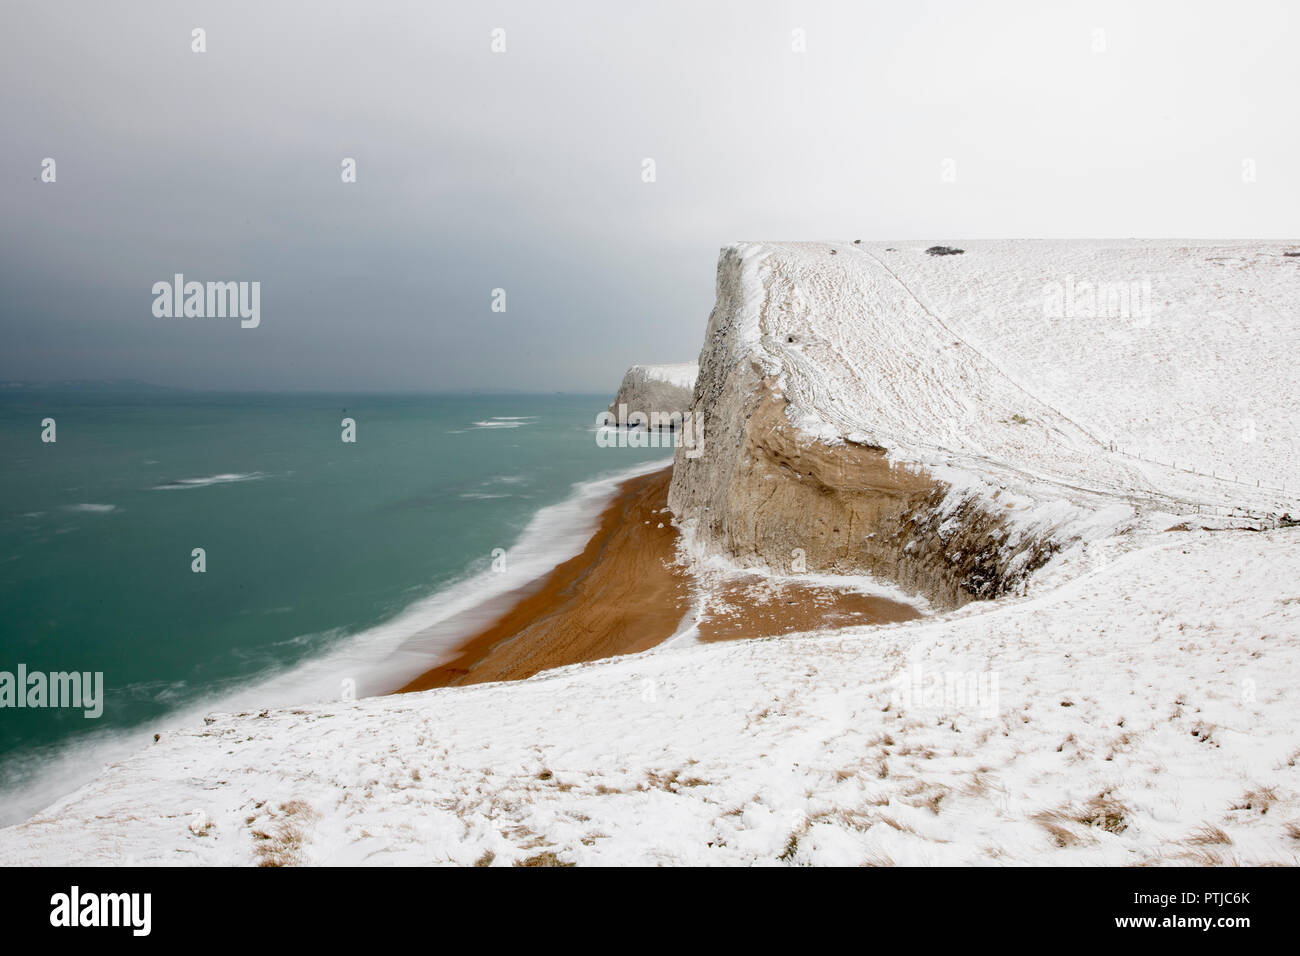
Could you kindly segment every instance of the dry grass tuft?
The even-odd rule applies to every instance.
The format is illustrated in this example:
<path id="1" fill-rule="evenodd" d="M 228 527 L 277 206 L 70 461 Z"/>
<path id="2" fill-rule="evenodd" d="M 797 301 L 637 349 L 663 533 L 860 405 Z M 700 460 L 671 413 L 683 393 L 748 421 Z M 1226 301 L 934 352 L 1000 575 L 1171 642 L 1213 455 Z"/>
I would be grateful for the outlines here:
<path id="1" fill-rule="evenodd" d="M 783 851 L 778 858 L 782 862 L 789 864 L 794 862 L 797 853 L 800 836 L 800 831 L 794 831 L 790 835 Z"/>
<path id="2" fill-rule="evenodd" d="M 1278 798 L 1274 787 L 1260 787 L 1246 792 L 1238 803 L 1230 807 L 1231 810 L 1240 810 L 1256 812 L 1262 815 L 1266 814 L 1272 805 Z"/>
<path id="3" fill-rule="evenodd" d="M 1128 828 L 1127 807 L 1104 791 L 1081 806 L 1069 806 L 1053 811 L 1044 811 L 1036 814 L 1031 818 L 1046 830 L 1060 849 L 1076 845 L 1086 841 L 1095 842 L 1095 838 L 1086 833 L 1081 833 L 1076 829 L 1081 826 L 1089 831 L 1100 829 L 1115 835 L 1122 833 Z"/>
<path id="4" fill-rule="evenodd" d="M 303 861 L 303 851 L 307 841 L 305 829 L 318 815 L 305 801 L 293 800 L 281 804 L 278 809 L 269 810 L 270 825 L 260 829 L 252 830 L 252 836 L 257 842 L 255 849 L 259 867 L 299 866 Z"/>
<path id="5" fill-rule="evenodd" d="M 690 788 L 709 785 L 709 781 L 693 776 L 681 777 L 682 770 L 674 770 L 669 773 L 663 773 L 656 771 L 647 772 L 647 783 L 639 786 L 638 790 L 651 789 L 661 789 L 674 793 L 678 792 L 683 788 Z"/>
<path id="6" fill-rule="evenodd" d="M 916 835 L 917 831 L 909 825 L 901 822 L 892 817 L 881 815 L 879 818 L 881 822 L 900 832 Z"/>
<path id="7" fill-rule="evenodd" d="M 517 867 L 575 867 L 575 863 L 562 861 L 553 851 L 544 851 L 544 852 L 516 861 L 513 865 Z"/>
<path id="8" fill-rule="evenodd" d="M 1127 809 L 1123 804 L 1103 792 L 1092 799 L 1075 818 L 1078 822 L 1091 827 L 1098 827 L 1112 834 L 1122 833 L 1129 827 L 1126 817 Z"/>
<path id="9" fill-rule="evenodd" d="M 1216 826 L 1210 824 L 1206 824 L 1193 832 L 1185 842 L 1195 846 L 1224 845 L 1230 845 L 1233 841 L 1223 830 Z"/>
<path id="10" fill-rule="evenodd" d="M 1076 845 L 1080 842 L 1080 837 L 1068 828 L 1068 823 L 1073 822 L 1069 818 L 1059 812 L 1051 811 L 1045 811 L 1034 815 L 1032 819 L 1045 829 L 1057 847 L 1063 849 Z"/>

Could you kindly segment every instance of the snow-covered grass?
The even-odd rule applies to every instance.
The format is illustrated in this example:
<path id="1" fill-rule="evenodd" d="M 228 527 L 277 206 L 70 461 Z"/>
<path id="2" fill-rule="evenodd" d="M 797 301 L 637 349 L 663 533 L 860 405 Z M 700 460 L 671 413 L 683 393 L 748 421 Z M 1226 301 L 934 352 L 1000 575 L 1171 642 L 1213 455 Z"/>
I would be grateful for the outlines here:
<path id="1" fill-rule="evenodd" d="M 527 681 L 213 719 L 189 733 L 171 734 L 25 825 L 0 831 L 3 863 L 395 863 L 998 864 L 1300 863 L 1300 812 L 1296 763 L 1300 755 L 1300 551 L 1296 532 L 1173 532 L 1046 593 L 906 625 L 660 651 L 543 674 Z M 962 681 L 936 692 L 933 679 Z"/>

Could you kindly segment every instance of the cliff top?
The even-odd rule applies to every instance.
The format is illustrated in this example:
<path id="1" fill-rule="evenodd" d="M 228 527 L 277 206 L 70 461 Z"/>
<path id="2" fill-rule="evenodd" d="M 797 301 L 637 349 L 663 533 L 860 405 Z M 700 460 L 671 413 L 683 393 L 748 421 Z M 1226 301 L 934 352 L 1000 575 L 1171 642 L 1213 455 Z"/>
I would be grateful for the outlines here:
<path id="1" fill-rule="evenodd" d="M 739 243 L 723 249 L 719 262 L 719 296 L 700 361 L 706 379 L 750 359 L 776 380 L 791 404 L 787 416 L 803 431 L 829 442 L 848 440 L 885 447 L 896 457 L 932 466 L 955 464 L 977 470 L 1008 469 L 1047 481 L 1115 493 L 1172 497 L 1181 503 L 1296 511 L 1300 482 L 1294 479 L 1300 456 L 1295 397 L 1300 394 L 1300 326 L 1294 304 L 1300 296 L 1300 245 L 1285 242 L 1178 240 L 1024 240 L 948 241 Z"/>

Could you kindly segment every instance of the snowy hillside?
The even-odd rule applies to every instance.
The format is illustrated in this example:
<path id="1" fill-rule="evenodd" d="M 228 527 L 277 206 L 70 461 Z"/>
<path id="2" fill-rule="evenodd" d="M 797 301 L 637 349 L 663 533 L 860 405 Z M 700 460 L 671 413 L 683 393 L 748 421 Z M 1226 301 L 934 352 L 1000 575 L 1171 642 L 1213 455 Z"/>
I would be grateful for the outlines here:
<path id="1" fill-rule="evenodd" d="M 25 825 L 0 831 L 0 863 L 256 864 L 260 863 L 398 864 L 551 861 L 582 864 L 665 863 L 981 864 L 1300 863 L 1296 763 L 1300 756 L 1300 554 L 1293 532 L 1179 532 L 1036 599 L 977 604 L 946 618 L 856 632 L 679 648 L 552 672 L 524 681 L 214 719 L 188 733 L 171 734 Z"/>

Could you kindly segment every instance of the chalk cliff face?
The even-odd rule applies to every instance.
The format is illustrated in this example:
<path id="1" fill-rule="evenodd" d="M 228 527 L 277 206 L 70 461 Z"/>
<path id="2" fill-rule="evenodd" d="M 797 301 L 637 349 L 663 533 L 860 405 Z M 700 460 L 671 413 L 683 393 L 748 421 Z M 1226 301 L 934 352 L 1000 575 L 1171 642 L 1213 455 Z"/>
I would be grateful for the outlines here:
<path id="1" fill-rule="evenodd" d="M 1297 273 L 1279 251 L 1261 244 L 971 243 L 958 255 L 927 255 L 926 244 L 747 243 L 724 248 L 718 263 L 717 296 L 701 352 L 693 408 L 703 425 L 702 454 L 677 454 L 669 502 L 690 549 L 785 571 L 870 571 L 947 607 L 1016 590 L 1059 549 L 1082 539 L 1118 531 L 1139 513 L 1188 514 L 1220 495 L 1211 477 L 1172 465 L 1217 452 L 1202 434 L 1167 426 L 1141 433 L 1151 416 L 1188 414 L 1161 401 L 1164 384 L 1153 377 L 1152 351 L 1183 369 L 1207 364 L 1198 338 L 1223 332 L 1222 322 L 1191 324 L 1167 303 L 1207 303 L 1206 263 L 1228 258 L 1245 263 L 1235 276 L 1234 315 L 1285 306 L 1272 300 L 1297 286 Z M 1263 416 L 1283 414 L 1277 398 L 1248 375 L 1249 335 L 1237 350 L 1217 341 L 1210 353 L 1215 377 L 1241 373 L 1231 392 Z M 1103 304 L 1063 316 L 1052 311 L 1089 276 L 1092 289 L 1132 276 L 1155 276 L 1126 287 L 1122 310 L 1109 314 Z M 1238 491 L 1235 506 L 1259 514 L 1278 513 L 1283 504 L 1252 488 Z"/>
<path id="2" fill-rule="evenodd" d="M 693 461 L 678 451 L 669 501 L 675 515 L 686 520 L 693 543 L 724 553 L 743 565 L 764 565 L 782 571 L 869 572 L 922 595 L 941 609 L 959 606 L 973 599 L 994 597 L 1014 587 L 1048 558 L 1056 545 L 1042 538 L 1010 535 L 1003 516 L 971 499 L 953 501 L 950 487 L 934 479 L 924 468 L 891 462 L 882 448 L 851 443 L 831 445 L 812 439 L 787 421 L 788 400 L 749 366 L 730 381 L 725 398 L 705 424 L 704 455 Z"/>
<path id="3" fill-rule="evenodd" d="M 684 417 L 691 405 L 698 367 L 695 362 L 660 365 L 635 365 L 629 368 L 609 409 L 610 415 L 618 419 L 620 405 L 625 406 L 628 416 L 637 413 L 648 416 L 656 414 L 663 416 L 679 415 Z"/>
<path id="4" fill-rule="evenodd" d="M 921 467 L 891 461 L 882 447 L 865 438 L 827 442 L 793 424 L 785 391 L 788 370 L 763 347 L 775 337 L 785 345 L 810 343 L 807 329 L 779 328 L 780 318 L 771 314 L 770 287 L 763 282 L 758 267 L 766 254 L 756 246 L 725 248 L 719 261 L 717 302 L 708 325 L 693 408 L 703 421 L 703 453 L 693 460 L 678 449 L 668 503 L 695 548 L 722 553 L 743 565 L 765 565 L 783 571 L 868 571 L 926 597 L 940 607 L 956 607 L 976 597 L 994 597 L 1050 555 L 1051 545 L 1042 540 L 1021 540 L 1014 550 L 998 546 L 1008 537 L 1002 517 L 968 503 L 949 507 L 962 510 L 960 520 L 945 522 L 944 506 L 951 490 Z"/>

